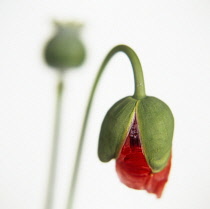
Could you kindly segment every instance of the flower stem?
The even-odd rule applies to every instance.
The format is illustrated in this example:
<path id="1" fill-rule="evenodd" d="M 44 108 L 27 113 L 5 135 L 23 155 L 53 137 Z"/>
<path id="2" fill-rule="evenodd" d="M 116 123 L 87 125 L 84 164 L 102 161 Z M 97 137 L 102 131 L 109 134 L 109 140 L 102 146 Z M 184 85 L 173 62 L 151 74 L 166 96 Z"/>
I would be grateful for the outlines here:
<path id="1" fill-rule="evenodd" d="M 109 61 L 113 56 L 115 54 L 120 51 L 125 53 L 129 58 L 132 66 L 133 67 L 135 86 L 135 91 L 133 97 L 137 99 L 139 99 L 145 97 L 145 90 L 144 83 L 143 74 L 140 62 L 135 52 L 129 47 L 125 45 L 119 45 L 115 47 L 108 53 L 103 62 L 95 79 L 89 98 L 84 119 L 81 133 L 77 151 L 74 167 L 71 183 L 70 188 L 67 205 L 66 209 L 72 209 L 73 207 L 73 203 L 76 187 L 81 156 L 82 151 L 84 142 L 84 138 L 86 130 L 89 115 L 92 103 L 96 88 L 103 72 L 106 66 Z"/>
<path id="2" fill-rule="evenodd" d="M 56 96 L 56 100 L 55 113 L 54 130 L 52 143 L 50 164 L 49 171 L 49 176 L 48 180 L 47 193 L 45 205 L 44 209 L 51 209 L 53 208 L 53 204 L 55 187 L 55 183 L 57 166 L 57 162 L 59 146 L 59 141 L 60 127 L 61 115 L 62 103 L 63 89 L 64 85 L 63 78 L 63 72 L 61 71 L 59 71 L 58 79 L 57 83 Z"/>

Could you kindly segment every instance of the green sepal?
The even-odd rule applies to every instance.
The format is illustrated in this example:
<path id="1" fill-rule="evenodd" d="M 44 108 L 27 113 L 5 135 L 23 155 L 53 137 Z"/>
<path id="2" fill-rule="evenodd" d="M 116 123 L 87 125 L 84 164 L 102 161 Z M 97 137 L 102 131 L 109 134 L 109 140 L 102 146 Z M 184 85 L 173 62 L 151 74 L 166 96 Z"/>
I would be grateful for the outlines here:
<path id="1" fill-rule="evenodd" d="M 132 121 L 134 117 L 137 100 L 131 97 L 126 97 L 114 104 L 107 113 L 102 124 L 99 139 L 98 153 L 99 159 L 103 162 L 107 162 L 111 160 L 112 158 L 116 158 L 129 132 Z"/>
<path id="2" fill-rule="evenodd" d="M 151 168 L 153 172 L 158 172 L 162 170 L 167 164 L 171 154 L 172 139 L 173 135 L 174 127 L 174 119 L 171 111 L 169 107 L 162 101 L 154 97 L 148 97 L 148 96 L 138 101 L 136 112 L 138 125 L 140 132 L 140 136 L 144 154 L 147 162 Z"/>

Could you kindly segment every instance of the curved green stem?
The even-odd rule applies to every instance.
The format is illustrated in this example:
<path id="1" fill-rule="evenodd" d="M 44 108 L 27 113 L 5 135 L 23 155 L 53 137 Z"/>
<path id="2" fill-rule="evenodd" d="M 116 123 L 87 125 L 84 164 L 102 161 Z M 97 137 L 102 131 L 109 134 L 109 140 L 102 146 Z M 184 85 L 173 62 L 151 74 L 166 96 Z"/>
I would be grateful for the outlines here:
<path id="1" fill-rule="evenodd" d="M 60 127 L 60 123 L 62 104 L 62 99 L 64 83 L 63 80 L 63 74 L 62 70 L 61 73 L 59 70 L 59 76 L 57 84 L 56 95 L 56 100 L 55 113 L 54 130 L 52 143 L 50 164 L 49 173 L 48 184 L 47 189 L 47 193 L 46 200 L 44 208 L 46 209 L 50 209 L 53 208 L 54 193 L 55 187 L 55 182 L 57 166 L 57 162 L 59 145 L 59 139 Z"/>
<path id="2" fill-rule="evenodd" d="M 92 90 L 89 97 L 88 104 L 86 110 L 86 112 L 83 123 L 82 130 L 80 137 L 78 148 L 75 161 L 72 179 L 71 182 L 70 189 L 67 206 L 66 209 L 72 209 L 75 192 L 76 185 L 78 176 L 78 173 L 80 162 L 84 139 L 85 134 L 90 110 L 95 92 L 97 86 L 103 72 L 108 62 L 113 56 L 115 54 L 120 51 L 125 53 L 129 58 L 133 68 L 135 85 L 135 91 L 133 97 L 137 99 L 139 99 L 145 97 L 145 90 L 144 83 L 143 74 L 140 62 L 135 52 L 129 47 L 125 45 L 119 45 L 115 47 L 108 53 L 103 62 L 95 79 L 95 81 L 93 85 Z"/>

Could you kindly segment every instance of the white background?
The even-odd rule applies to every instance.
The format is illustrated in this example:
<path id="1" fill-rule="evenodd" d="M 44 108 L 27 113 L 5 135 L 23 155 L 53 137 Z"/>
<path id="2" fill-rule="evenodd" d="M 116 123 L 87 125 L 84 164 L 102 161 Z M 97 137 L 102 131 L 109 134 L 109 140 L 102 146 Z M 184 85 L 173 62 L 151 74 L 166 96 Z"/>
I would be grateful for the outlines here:
<path id="1" fill-rule="evenodd" d="M 97 155 L 97 143 L 101 123 L 106 112 L 112 104 L 121 98 L 133 94 L 133 77 L 131 67 L 126 56 L 121 54 L 115 56 L 108 66 L 99 86 L 93 106 L 86 136 L 75 202 L 75 209 L 117 209 L 140 209 L 209 209 L 210 205 L 210 74 L 210 0 L 170 0 L 146 0 L 108 0 L 104 1 L 96 0 L 59 1 L 47 0 L 0 0 L 0 150 L 0 209 L 43 209 L 46 190 L 46 184 L 53 124 L 56 77 L 56 73 L 45 65 L 42 55 L 42 50 L 45 42 L 51 35 L 54 29 L 51 23 L 52 19 L 77 20 L 82 21 L 85 25 L 82 31 L 82 37 L 87 47 L 87 59 L 82 67 L 68 73 L 65 80 L 64 106 L 62 121 L 62 135 L 60 141 L 59 170 L 57 177 L 55 209 L 61 209 L 65 208 L 73 162 L 86 104 L 92 83 L 99 66 L 108 51 L 117 44 L 126 44 L 132 47 L 138 54 L 143 67 L 147 94 L 157 97 L 166 102 L 173 111 L 176 123 L 173 146 L 173 162 L 170 177 L 161 199 L 157 199 L 154 195 L 130 189 L 121 184 L 116 174 L 114 161 L 104 164 L 99 161 Z"/>

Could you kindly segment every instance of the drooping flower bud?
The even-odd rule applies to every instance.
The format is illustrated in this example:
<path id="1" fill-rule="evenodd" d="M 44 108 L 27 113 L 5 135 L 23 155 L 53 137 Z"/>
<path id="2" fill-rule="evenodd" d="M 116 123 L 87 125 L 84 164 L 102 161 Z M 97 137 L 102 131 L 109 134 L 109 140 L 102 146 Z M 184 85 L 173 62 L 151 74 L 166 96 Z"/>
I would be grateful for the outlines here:
<path id="1" fill-rule="evenodd" d="M 170 167 L 171 150 L 174 124 L 173 116 L 168 106 L 160 100 L 154 97 L 149 97 L 147 96 L 138 100 L 132 97 L 127 97 L 119 101 L 113 105 L 106 115 L 102 125 L 99 140 L 98 154 L 101 161 L 107 162 L 113 158 L 117 159 L 116 164 L 116 168 L 121 181 L 128 186 L 135 189 L 145 189 L 149 192 L 157 194 L 160 198 L 163 187 L 167 180 Z M 160 175 L 161 171 L 164 175 Z"/>
<path id="2" fill-rule="evenodd" d="M 99 138 L 98 155 L 102 162 L 107 162 L 114 158 L 116 161 L 116 170 L 121 181 L 129 187 L 141 190 L 143 189 L 160 197 L 165 184 L 167 182 L 171 164 L 171 151 L 174 126 L 174 120 L 173 115 L 169 107 L 162 101 L 157 98 L 144 95 L 144 89 L 141 89 L 140 96 L 136 96 L 137 94 L 122 99 L 113 105 L 107 113 L 102 124 Z M 134 52 L 126 46 L 121 46 L 122 50 L 132 57 Z M 141 80 L 143 84 L 143 74 L 140 72 Z M 136 88 L 137 88 L 138 79 L 135 78 Z M 140 91 L 138 88 L 136 92 Z M 137 63 L 136 61 L 132 63 Z"/>
<path id="3" fill-rule="evenodd" d="M 48 41 L 44 50 L 44 56 L 47 63 L 51 66 L 57 69 L 65 69 L 80 66 L 83 62 L 85 58 L 85 49 L 83 44 L 80 38 L 80 34 L 81 24 L 80 24 L 73 22 L 65 23 L 61 23 L 55 22 L 56 28 L 56 32 L 52 38 Z"/>

